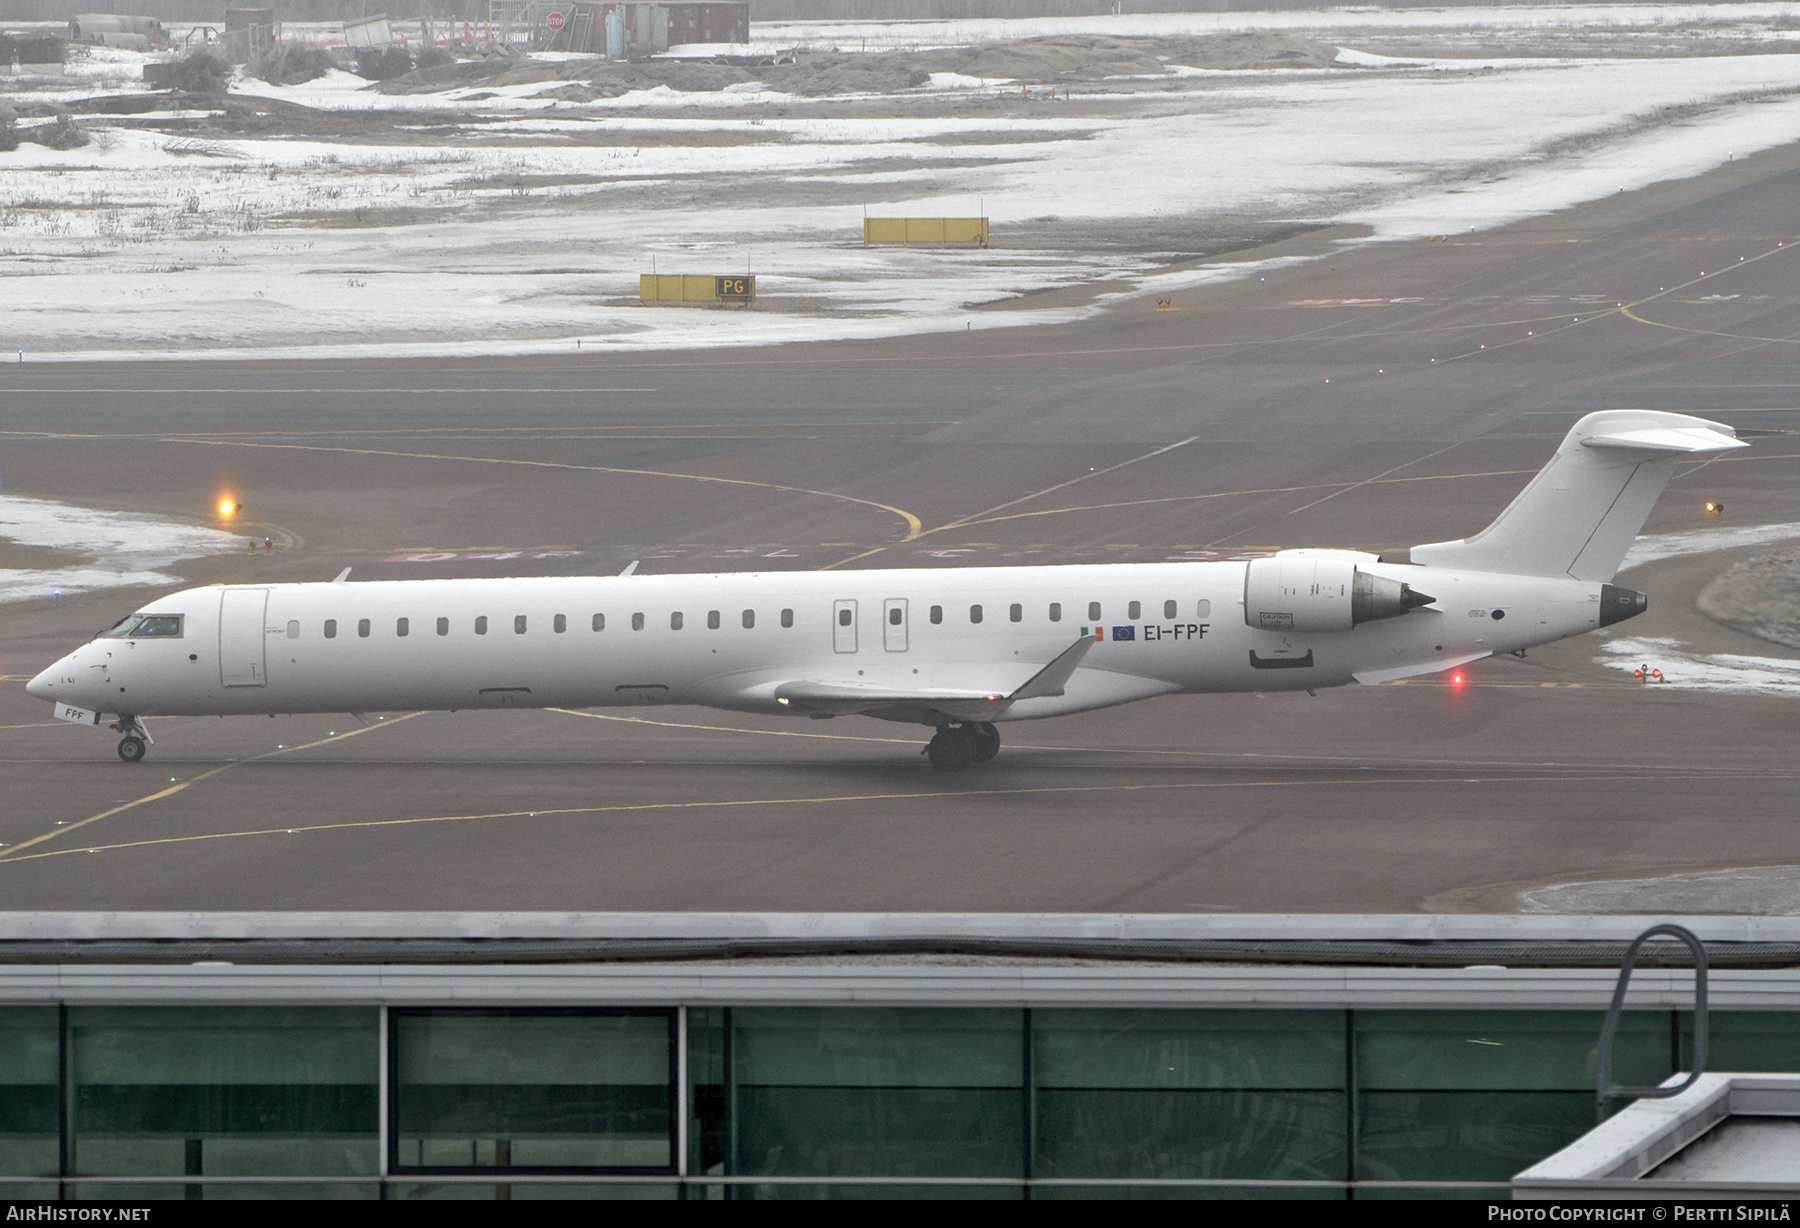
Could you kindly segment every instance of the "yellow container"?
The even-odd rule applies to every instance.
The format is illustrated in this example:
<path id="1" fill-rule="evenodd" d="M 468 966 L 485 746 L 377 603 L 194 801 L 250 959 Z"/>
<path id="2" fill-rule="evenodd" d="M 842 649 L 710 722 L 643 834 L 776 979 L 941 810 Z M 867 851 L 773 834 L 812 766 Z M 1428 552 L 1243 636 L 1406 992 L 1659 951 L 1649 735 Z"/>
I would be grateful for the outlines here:
<path id="1" fill-rule="evenodd" d="M 964 244 L 986 246 L 989 238 L 988 218 L 865 218 L 864 239 L 866 245 L 899 245 Z"/>
<path id="2" fill-rule="evenodd" d="M 751 275 L 727 276 L 705 275 L 670 275 L 640 274 L 640 300 L 646 303 L 751 303 L 755 297 L 755 277 Z"/>

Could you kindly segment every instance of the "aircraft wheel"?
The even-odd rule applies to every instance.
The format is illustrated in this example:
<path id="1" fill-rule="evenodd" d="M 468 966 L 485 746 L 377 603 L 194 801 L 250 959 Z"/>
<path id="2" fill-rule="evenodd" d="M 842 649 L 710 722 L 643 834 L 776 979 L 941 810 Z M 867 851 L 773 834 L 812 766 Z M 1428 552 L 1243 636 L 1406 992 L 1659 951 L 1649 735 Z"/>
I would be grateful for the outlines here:
<path id="1" fill-rule="evenodd" d="M 130 763 L 136 763 L 142 760 L 146 752 L 146 744 L 143 739 L 135 735 L 128 735 L 120 740 L 117 753 L 123 762 Z"/>
<path id="2" fill-rule="evenodd" d="M 977 760 L 978 748 L 975 736 L 964 726 L 952 726 L 940 730 L 927 745 L 927 755 L 933 767 L 938 770 L 950 772 L 963 770 Z"/>
<path id="3" fill-rule="evenodd" d="M 967 726 L 974 739 L 976 748 L 974 763 L 984 763 L 992 760 L 998 753 L 1001 748 L 1001 740 L 999 732 L 992 723 L 981 722 Z"/>

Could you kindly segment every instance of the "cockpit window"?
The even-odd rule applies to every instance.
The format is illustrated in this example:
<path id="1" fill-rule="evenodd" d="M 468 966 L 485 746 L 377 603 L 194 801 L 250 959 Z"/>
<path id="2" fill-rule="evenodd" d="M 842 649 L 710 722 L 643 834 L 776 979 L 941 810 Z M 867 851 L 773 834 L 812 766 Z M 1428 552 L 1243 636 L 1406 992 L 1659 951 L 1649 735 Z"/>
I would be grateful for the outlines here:
<path id="1" fill-rule="evenodd" d="M 153 614 L 147 616 L 133 629 L 132 638 L 162 637 L 167 638 L 180 637 L 182 633 L 182 615 Z"/>
<path id="2" fill-rule="evenodd" d="M 125 618 L 103 634 L 105 638 L 180 638 L 183 633 L 183 616 L 163 614 L 134 614 Z"/>

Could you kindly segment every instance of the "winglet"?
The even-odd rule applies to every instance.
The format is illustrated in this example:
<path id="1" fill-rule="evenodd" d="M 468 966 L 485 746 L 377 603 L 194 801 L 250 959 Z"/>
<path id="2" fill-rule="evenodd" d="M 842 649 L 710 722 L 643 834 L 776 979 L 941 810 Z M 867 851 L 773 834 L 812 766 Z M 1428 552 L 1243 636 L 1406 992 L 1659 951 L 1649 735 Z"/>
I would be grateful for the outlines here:
<path id="1" fill-rule="evenodd" d="M 1095 641 L 1093 635 L 1084 635 L 1060 654 L 1007 698 L 1009 703 L 1027 699 L 1061 696 L 1067 683 Z"/>
<path id="2" fill-rule="evenodd" d="M 639 565 L 640 560 L 633 560 L 619 573 L 620 577 L 633 575 Z"/>
<path id="3" fill-rule="evenodd" d="M 352 571 L 352 567 L 346 567 L 329 583 L 340 584 L 346 583 L 348 578 Z"/>

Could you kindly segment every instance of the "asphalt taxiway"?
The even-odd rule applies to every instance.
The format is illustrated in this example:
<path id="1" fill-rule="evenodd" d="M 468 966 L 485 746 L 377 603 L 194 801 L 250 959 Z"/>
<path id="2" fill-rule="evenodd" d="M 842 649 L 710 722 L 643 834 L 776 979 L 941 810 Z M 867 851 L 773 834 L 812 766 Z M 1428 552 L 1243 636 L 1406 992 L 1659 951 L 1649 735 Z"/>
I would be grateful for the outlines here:
<path id="1" fill-rule="evenodd" d="M 204 519 L 225 490 L 245 503 L 233 527 L 279 548 L 178 564 L 186 582 L 486 575 L 758 569 L 1201 558 L 1300 544 L 1392 550 L 1476 531 L 1505 505 L 1582 412 L 1628 406 L 1681 410 L 1768 432 L 1800 428 L 1800 148 L 1493 232 L 1365 247 L 1240 282 L 1130 304 L 1080 324 L 748 351 L 474 362 L 0 367 L 0 478 L 7 493 Z M 1598 664 L 1591 636 L 1468 669 L 1464 678 L 1301 695 L 1181 697 L 1005 729 L 1007 749 L 987 768 L 940 776 L 919 757 L 924 731 L 866 720 L 788 723 L 686 709 L 159 720 L 146 764 L 119 764 L 110 733 L 52 723 L 19 682 L 147 595 L 116 589 L 0 608 L 0 891 L 12 909 L 572 909 L 1394 912 L 1516 908 L 1546 885 L 1800 863 L 1792 700 L 1641 686 Z M 1800 440 L 1774 433 L 1743 454 L 1677 474 L 1647 532 L 1800 521 Z M 1674 558 L 1627 574 L 1653 605 L 1628 631 L 1707 652 L 1800 656 L 1711 623 L 1693 608 L 1694 593 L 1746 550 Z M 50 551 L 9 547 L 0 568 L 45 566 Z M 1736 908 L 1727 875 L 1713 876 L 1720 909 Z"/>

